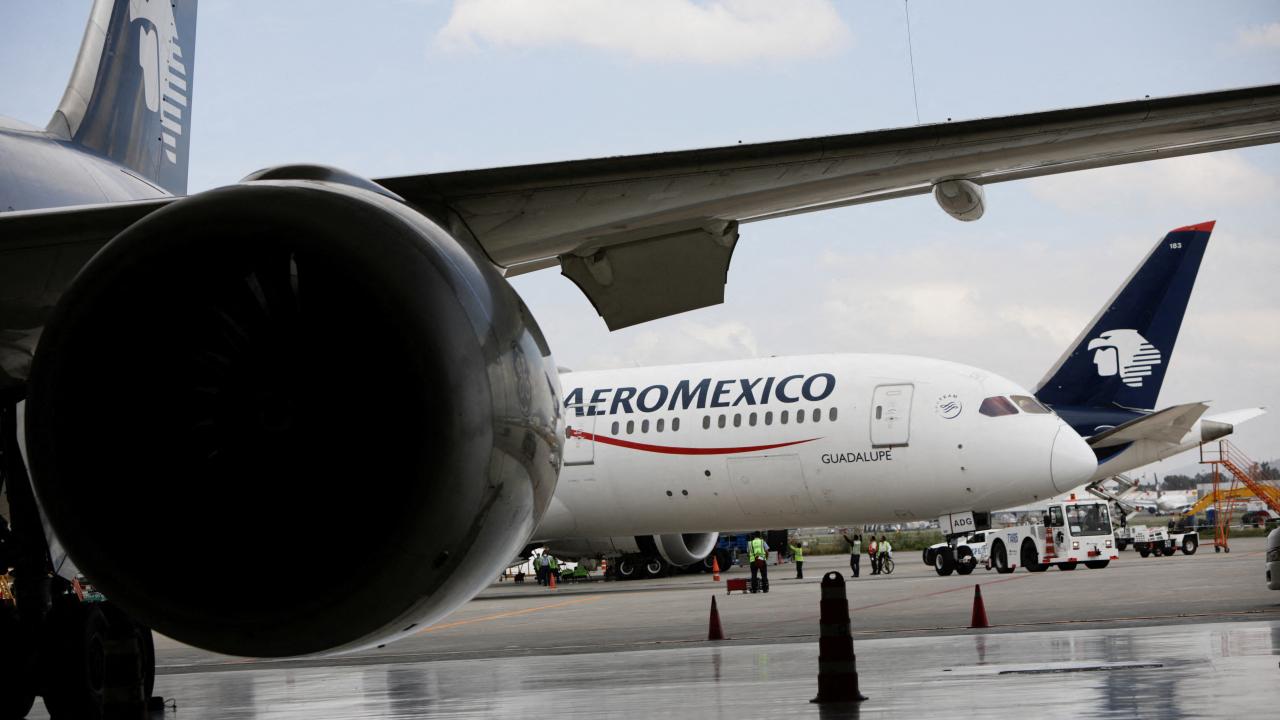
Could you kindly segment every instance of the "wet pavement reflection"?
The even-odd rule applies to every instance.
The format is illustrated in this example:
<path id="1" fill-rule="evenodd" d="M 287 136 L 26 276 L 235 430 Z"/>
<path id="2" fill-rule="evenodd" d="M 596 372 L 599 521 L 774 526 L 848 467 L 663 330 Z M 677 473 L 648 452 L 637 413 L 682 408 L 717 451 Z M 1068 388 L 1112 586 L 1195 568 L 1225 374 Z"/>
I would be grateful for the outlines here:
<path id="1" fill-rule="evenodd" d="M 662 650 L 341 666 L 271 667 L 267 664 L 188 668 L 158 677 L 156 691 L 176 700 L 175 718 L 546 718 L 653 717 L 775 718 L 780 717 L 873 718 L 926 716 L 1088 718 L 1268 716 L 1280 705 L 1280 622 L 1240 622 L 1131 628 L 876 639 L 856 643 L 862 692 L 870 698 L 859 706 L 819 706 L 808 703 L 816 691 L 817 643 L 725 644 Z"/>

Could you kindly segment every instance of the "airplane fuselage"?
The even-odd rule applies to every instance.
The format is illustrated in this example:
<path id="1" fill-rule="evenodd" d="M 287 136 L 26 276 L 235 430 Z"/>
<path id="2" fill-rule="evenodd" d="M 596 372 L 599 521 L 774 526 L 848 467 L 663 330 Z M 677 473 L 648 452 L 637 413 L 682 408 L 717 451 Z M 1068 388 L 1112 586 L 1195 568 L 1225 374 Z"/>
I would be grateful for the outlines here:
<path id="1" fill-rule="evenodd" d="M 787 527 L 935 517 L 943 513 L 989 509 L 1051 496 L 1075 485 L 1094 471 L 1093 454 L 1081 438 L 1057 416 L 1046 411 L 992 416 L 979 412 L 986 398 L 1030 395 L 1026 390 L 995 374 L 951 362 L 914 357 L 874 355 L 823 355 L 562 374 L 570 436 L 554 500 L 535 538 L 550 538 L 711 531 L 732 527 Z"/>

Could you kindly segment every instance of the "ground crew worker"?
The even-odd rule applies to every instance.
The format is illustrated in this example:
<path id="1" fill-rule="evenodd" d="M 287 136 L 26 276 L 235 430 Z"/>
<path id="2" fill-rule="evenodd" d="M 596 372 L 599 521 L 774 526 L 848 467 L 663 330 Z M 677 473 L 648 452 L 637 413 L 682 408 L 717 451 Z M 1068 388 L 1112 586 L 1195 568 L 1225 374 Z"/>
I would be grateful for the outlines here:
<path id="1" fill-rule="evenodd" d="M 880 570 L 883 570 L 884 566 L 884 560 L 889 558 L 892 547 L 886 537 L 882 535 L 878 547 L 879 559 L 877 565 Z"/>
<path id="2" fill-rule="evenodd" d="M 861 545 L 861 535 L 854 535 L 852 539 L 848 536 L 847 531 L 841 535 L 850 547 L 850 565 L 852 576 L 856 578 L 859 576 L 860 567 Z"/>
<path id="3" fill-rule="evenodd" d="M 549 585 L 549 556 L 545 551 L 537 557 L 537 578 L 540 585 Z"/>
<path id="4" fill-rule="evenodd" d="M 559 574 L 559 565 L 557 560 L 553 554 L 549 559 L 548 570 L 548 577 L 547 584 L 550 585 L 551 581 L 551 576 L 554 575 L 558 580 Z"/>
<path id="5" fill-rule="evenodd" d="M 767 558 L 769 549 L 767 544 L 761 537 L 760 532 L 756 530 L 753 534 L 748 548 L 751 571 L 751 583 L 750 592 L 754 594 L 760 589 L 766 594 L 769 589 L 767 574 Z"/>
<path id="6" fill-rule="evenodd" d="M 803 579 L 803 574 L 802 570 L 803 564 L 803 542 L 798 545 L 790 545 L 790 548 L 793 554 L 793 559 L 796 566 L 796 579 Z"/>
<path id="7" fill-rule="evenodd" d="M 872 535 L 868 547 L 868 553 L 872 571 L 871 574 L 875 575 L 879 574 L 879 567 L 878 544 L 874 535 Z"/>

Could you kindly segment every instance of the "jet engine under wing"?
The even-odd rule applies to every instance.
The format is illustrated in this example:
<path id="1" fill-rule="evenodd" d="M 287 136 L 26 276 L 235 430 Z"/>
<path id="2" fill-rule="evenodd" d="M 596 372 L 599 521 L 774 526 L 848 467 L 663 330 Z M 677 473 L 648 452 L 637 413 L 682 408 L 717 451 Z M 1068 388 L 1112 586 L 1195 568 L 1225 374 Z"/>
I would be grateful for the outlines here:
<path id="1" fill-rule="evenodd" d="M 1209 407 L 1207 402 L 1193 402 L 1169 407 L 1135 419 L 1087 438 L 1090 447 L 1103 448 L 1127 444 L 1140 440 L 1162 441 L 1172 444 L 1179 444 Z"/>
<path id="2" fill-rule="evenodd" d="M 1280 84 L 1208 93 L 800 140 L 382 179 L 378 183 L 437 217 L 444 212 L 463 222 L 495 262 L 515 274 L 557 265 L 584 290 L 612 329 L 723 301 L 723 286 L 739 223 L 929 192 L 941 180 L 966 179 L 983 184 L 1273 142 L 1280 138 Z"/>

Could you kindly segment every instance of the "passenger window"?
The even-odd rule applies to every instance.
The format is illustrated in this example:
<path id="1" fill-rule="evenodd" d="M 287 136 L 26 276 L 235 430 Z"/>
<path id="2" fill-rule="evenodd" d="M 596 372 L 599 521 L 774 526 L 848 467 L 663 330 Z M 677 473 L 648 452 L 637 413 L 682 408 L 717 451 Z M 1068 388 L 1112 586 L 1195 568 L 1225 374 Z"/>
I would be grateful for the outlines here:
<path id="1" fill-rule="evenodd" d="M 795 414 L 795 423 L 803 423 L 805 420 L 806 412 L 803 410 L 798 410 Z"/>
<path id="2" fill-rule="evenodd" d="M 773 421 L 773 415 L 772 411 L 767 411 L 764 416 L 764 425 L 772 425 Z"/>
<path id="3" fill-rule="evenodd" d="M 812 418 L 813 422 L 819 422 L 821 419 L 821 410 L 816 408 L 813 411 L 813 416 Z"/>
<path id="4" fill-rule="evenodd" d="M 780 418 L 779 420 L 780 424 L 787 424 L 788 422 L 789 411 L 784 410 L 780 412 Z"/>
<path id="5" fill-rule="evenodd" d="M 611 428 L 611 434 L 616 435 L 619 433 L 620 425 L 618 421 L 613 421 Z"/>
<path id="6" fill-rule="evenodd" d="M 641 433 L 648 433 L 649 429 L 649 419 L 644 419 L 641 424 Z"/>
<path id="7" fill-rule="evenodd" d="M 718 428 L 723 429 L 726 425 L 726 416 L 722 414 L 718 418 Z"/>
<path id="8" fill-rule="evenodd" d="M 837 419 L 837 408 L 833 407 L 829 409 L 829 420 L 834 423 Z"/>
<path id="9" fill-rule="evenodd" d="M 711 420 L 709 416 L 704 416 L 702 425 L 704 429 L 709 429 Z"/>
<path id="10" fill-rule="evenodd" d="M 1030 414 L 1049 414 L 1051 411 L 1034 398 L 1027 396 L 1014 395 L 1009 398 L 1024 412 Z"/>
<path id="11" fill-rule="evenodd" d="M 1016 414 L 1018 411 L 1014 404 L 1006 398 L 1001 396 L 995 396 L 984 399 L 979 408 L 980 414 L 993 417 Z"/>
<path id="12" fill-rule="evenodd" d="M 679 418 L 673 418 L 671 425 L 672 432 L 675 432 L 679 430 L 680 423 Z"/>
<path id="13" fill-rule="evenodd" d="M 876 406 L 874 415 L 876 420 L 882 419 L 882 406 Z"/>
<path id="14" fill-rule="evenodd" d="M 753 427 L 757 425 L 757 413 L 753 412 L 748 416 L 749 425 Z"/>
<path id="15" fill-rule="evenodd" d="M 660 433 L 664 431 L 664 426 L 665 422 L 664 419 L 658 419 L 656 422 L 656 431 Z"/>
<path id="16" fill-rule="evenodd" d="M 741 426 L 741 414 L 734 413 L 736 414 L 733 417 L 733 425 L 735 428 Z"/>
<path id="17" fill-rule="evenodd" d="M 634 426 L 634 421 L 628 420 L 626 426 L 626 434 L 633 434 L 635 429 Z"/>

